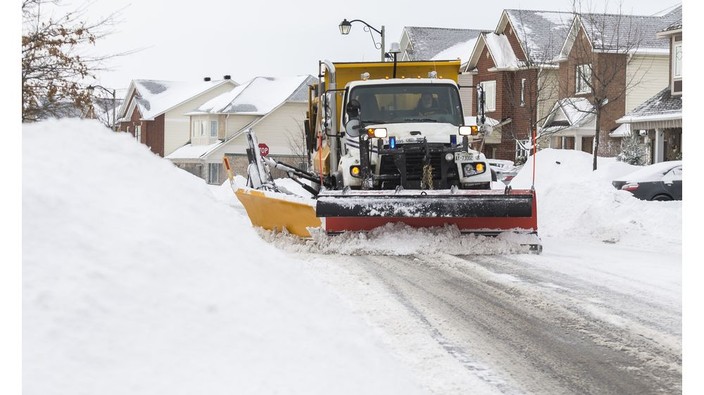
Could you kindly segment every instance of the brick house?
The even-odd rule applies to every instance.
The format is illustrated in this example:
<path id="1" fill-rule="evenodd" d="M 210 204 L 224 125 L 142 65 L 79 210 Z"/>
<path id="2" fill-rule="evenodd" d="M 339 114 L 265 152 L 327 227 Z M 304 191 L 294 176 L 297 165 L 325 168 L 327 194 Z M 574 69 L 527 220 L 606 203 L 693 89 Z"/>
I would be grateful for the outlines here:
<path id="1" fill-rule="evenodd" d="M 530 136 L 549 112 L 558 96 L 557 89 L 557 67 L 553 60 L 559 53 L 572 21 L 572 14 L 562 12 L 517 10 L 505 9 L 494 31 L 481 34 L 478 39 L 465 68 L 464 72 L 473 74 L 474 84 L 482 86 L 485 96 L 485 116 L 493 120 L 497 124 L 485 139 L 483 150 L 488 158 L 519 160 L 527 156 Z M 472 114 L 477 115 L 478 106 L 474 105 Z"/>
<path id="2" fill-rule="evenodd" d="M 124 101 L 118 112 L 117 130 L 132 134 L 137 140 L 149 147 L 151 151 L 162 157 L 166 156 L 189 141 L 190 137 L 190 130 L 189 117 L 184 114 L 207 101 L 231 89 L 238 84 L 226 76 L 217 82 L 205 77 L 203 81 L 195 82 L 161 81 L 155 80 L 133 80 L 128 87 Z"/>
<path id="3" fill-rule="evenodd" d="M 559 99 L 542 125 L 541 135 L 549 137 L 547 147 L 573 149 L 593 153 L 595 133 L 599 129 L 599 144 L 597 156 L 614 156 L 621 151 L 621 138 L 628 133 L 616 121 L 667 85 L 669 45 L 668 40 L 655 36 L 657 32 L 681 18 L 681 6 L 665 14 L 657 16 L 647 16 L 604 14 L 575 14 L 568 35 L 557 59 L 558 69 Z"/>

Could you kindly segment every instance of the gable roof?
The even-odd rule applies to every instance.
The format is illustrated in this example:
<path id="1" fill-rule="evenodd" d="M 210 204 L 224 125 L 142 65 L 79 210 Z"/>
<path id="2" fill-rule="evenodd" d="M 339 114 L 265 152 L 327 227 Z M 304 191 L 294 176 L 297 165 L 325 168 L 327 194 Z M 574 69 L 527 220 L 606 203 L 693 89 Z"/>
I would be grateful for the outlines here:
<path id="1" fill-rule="evenodd" d="M 256 77 L 236 87 L 230 91 L 208 101 L 189 114 L 192 115 L 209 113 L 214 114 L 220 114 L 265 115 L 285 102 L 291 101 L 296 102 L 307 102 L 307 86 L 315 82 L 315 78 L 309 75 L 300 75 L 298 76 L 276 77 Z"/>
<path id="2" fill-rule="evenodd" d="M 585 98 L 570 97 L 561 99 L 556 102 L 548 117 L 546 119 L 542 127 L 545 133 L 560 131 L 561 130 L 582 128 L 587 126 L 591 127 L 595 120 L 595 116 L 594 105 Z"/>
<path id="3" fill-rule="evenodd" d="M 498 35 L 503 33 L 506 24 L 510 24 L 520 44 L 528 63 L 538 64 L 551 62 L 560 51 L 564 42 L 567 37 L 574 18 L 571 12 L 510 9 L 505 9 L 495 31 Z"/>
<path id="4" fill-rule="evenodd" d="M 145 80 L 139 79 L 131 82 L 127 92 L 127 98 L 134 98 L 126 101 L 120 109 L 120 117 L 123 117 L 137 107 L 144 120 L 152 120 L 174 108 L 225 84 L 238 85 L 232 80 L 185 82 L 179 81 Z"/>
<path id="5" fill-rule="evenodd" d="M 459 57 L 463 63 L 468 58 L 474 42 L 483 30 L 471 29 L 425 27 L 405 26 L 402 33 L 407 36 L 409 43 L 405 50 L 409 60 L 426 60 L 455 59 Z M 451 51 L 442 55 L 441 59 L 438 55 L 451 49 Z"/>
<path id="6" fill-rule="evenodd" d="M 586 33 L 594 52 L 634 52 L 669 55 L 669 41 L 657 33 L 681 22 L 682 16 L 682 5 L 663 15 L 650 16 L 634 15 L 585 13 L 575 16 L 568 39 L 560 54 L 561 59 L 565 59 L 571 50 L 578 31 L 582 30 Z"/>

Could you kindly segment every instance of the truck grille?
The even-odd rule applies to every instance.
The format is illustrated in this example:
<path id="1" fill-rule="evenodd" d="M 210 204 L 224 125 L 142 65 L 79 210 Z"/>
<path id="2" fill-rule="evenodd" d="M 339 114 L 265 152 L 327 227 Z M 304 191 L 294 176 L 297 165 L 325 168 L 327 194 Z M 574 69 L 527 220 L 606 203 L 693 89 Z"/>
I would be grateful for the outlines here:
<path id="1" fill-rule="evenodd" d="M 423 175 L 424 158 L 425 158 L 425 145 L 413 145 L 411 146 L 399 146 L 399 154 L 402 150 L 405 154 L 406 174 L 407 184 L 403 187 L 410 188 L 418 188 Z M 434 185 L 439 186 L 442 179 L 441 168 L 444 158 L 443 145 L 430 145 L 429 143 L 428 148 L 430 151 L 430 163 L 432 167 L 432 176 L 434 181 Z M 380 174 L 385 180 L 390 176 L 398 176 L 396 183 L 390 182 L 385 183 L 388 186 L 399 185 L 401 172 L 394 160 L 394 154 L 389 154 L 381 156 L 380 170 Z M 457 169 L 454 162 L 447 162 L 447 179 L 448 185 L 456 185 L 459 180 Z"/>

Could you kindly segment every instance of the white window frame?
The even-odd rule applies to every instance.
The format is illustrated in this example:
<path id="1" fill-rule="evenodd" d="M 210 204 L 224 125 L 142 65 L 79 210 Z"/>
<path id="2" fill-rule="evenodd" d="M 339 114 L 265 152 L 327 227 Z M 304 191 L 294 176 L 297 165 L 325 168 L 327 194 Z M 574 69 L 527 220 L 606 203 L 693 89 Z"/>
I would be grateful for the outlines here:
<path id="1" fill-rule="evenodd" d="M 517 139 L 516 141 L 515 158 L 516 160 L 521 157 L 526 158 L 530 157 L 530 139 L 520 140 Z M 523 147 L 529 147 L 525 149 Z"/>
<path id="2" fill-rule="evenodd" d="M 205 136 L 205 122 L 203 121 L 201 121 L 199 122 L 200 126 L 200 136 L 203 137 Z"/>
<path id="3" fill-rule="evenodd" d="M 525 93 L 526 79 L 522 77 L 521 82 L 520 103 L 520 106 L 525 106 Z"/>
<path id="4" fill-rule="evenodd" d="M 485 112 L 492 112 L 496 111 L 496 80 L 486 81 L 480 83 L 484 91 L 485 101 Z"/>
<path id="5" fill-rule="evenodd" d="M 673 47 L 673 57 L 672 61 L 673 73 L 673 78 L 678 79 L 682 79 L 682 42 L 676 42 Z"/>
<path id="6" fill-rule="evenodd" d="M 211 120 L 210 123 L 210 137 L 213 138 L 217 138 L 218 136 L 218 121 L 216 120 Z"/>
<path id="7" fill-rule="evenodd" d="M 135 137 L 137 140 L 137 141 L 141 142 L 141 125 L 136 125 L 135 128 Z"/>
<path id="8" fill-rule="evenodd" d="M 575 93 L 580 94 L 591 93 L 592 70 L 590 64 L 581 64 L 576 66 L 575 73 L 576 82 L 575 85 Z"/>

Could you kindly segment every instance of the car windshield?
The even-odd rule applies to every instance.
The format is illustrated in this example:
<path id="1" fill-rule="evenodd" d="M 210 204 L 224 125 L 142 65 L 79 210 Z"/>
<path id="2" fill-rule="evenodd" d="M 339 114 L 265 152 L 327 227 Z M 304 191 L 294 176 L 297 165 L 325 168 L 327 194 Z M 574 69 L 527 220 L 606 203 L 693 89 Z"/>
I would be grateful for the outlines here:
<path id="1" fill-rule="evenodd" d="M 358 100 L 360 104 L 360 120 L 366 124 L 425 122 L 437 122 L 450 123 L 457 126 L 463 125 L 463 116 L 458 92 L 455 86 L 446 84 L 391 84 L 387 85 L 366 85 L 353 88 L 349 94 L 349 98 Z"/>

